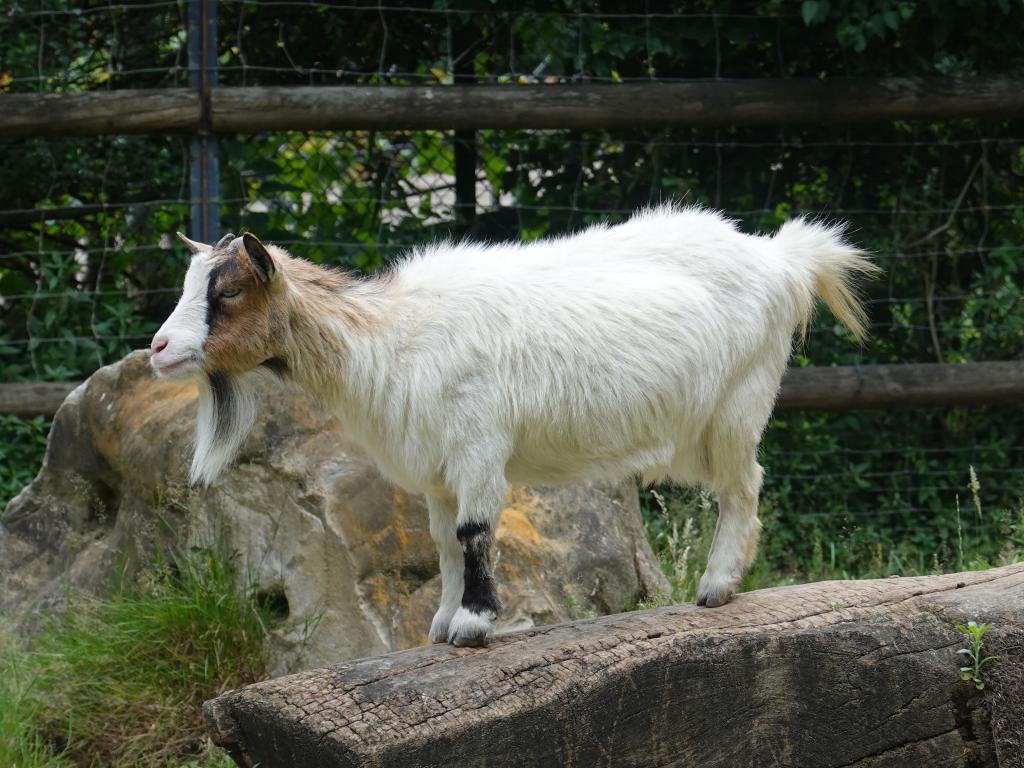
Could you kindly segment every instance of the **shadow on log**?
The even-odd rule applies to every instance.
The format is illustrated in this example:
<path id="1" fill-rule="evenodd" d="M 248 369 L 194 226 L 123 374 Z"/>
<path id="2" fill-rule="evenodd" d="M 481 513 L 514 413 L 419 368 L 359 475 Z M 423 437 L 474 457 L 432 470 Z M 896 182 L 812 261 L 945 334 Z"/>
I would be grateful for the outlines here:
<path id="1" fill-rule="evenodd" d="M 425 647 L 300 673 L 224 694 L 203 706 L 213 741 L 229 750 L 239 765 L 267 768 L 357 766 L 391 767 L 464 766 L 860 766 L 1024 766 L 1024 563 L 986 571 L 938 576 L 810 584 L 741 594 L 728 606 L 713 611 L 683 605 L 552 626 L 497 638 L 488 649 Z M 970 620 L 992 624 L 983 652 L 1000 658 L 985 667 L 986 689 L 980 692 L 959 675 L 964 638 L 954 625 Z"/>

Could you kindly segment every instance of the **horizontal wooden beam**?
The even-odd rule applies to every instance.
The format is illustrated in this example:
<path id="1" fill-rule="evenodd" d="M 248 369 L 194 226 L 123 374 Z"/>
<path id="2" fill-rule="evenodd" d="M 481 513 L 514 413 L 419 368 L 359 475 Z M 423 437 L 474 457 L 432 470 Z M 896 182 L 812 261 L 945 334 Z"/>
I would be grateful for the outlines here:
<path id="1" fill-rule="evenodd" d="M 195 132 L 199 129 L 200 103 L 197 93 L 191 89 L 173 88 L 168 89 L 122 90 L 32 95 L 0 95 L 0 138 L 118 135 L 122 134 L 158 134 Z"/>
<path id="2" fill-rule="evenodd" d="M 753 79 L 607 85 L 416 87 L 297 87 L 214 89 L 211 100 L 213 130 L 227 134 L 269 130 L 390 129 L 569 128 L 709 127 L 806 123 L 843 123 L 969 117 L 996 117 L 1001 119 L 1024 114 L 1024 82 L 1006 79 L 984 80 L 786 80 Z"/>
<path id="3" fill-rule="evenodd" d="M 803 368 L 791 368 L 786 372 L 776 410 L 788 411 L 803 410 L 836 411 L 996 405 L 1001 406 L 1024 406 L 1024 361 L 1007 361 L 964 364 L 904 364 Z"/>
<path id="4" fill-rule="evenodd" d="M 777 411 L 832 411 L 969 406 L 1024 406 L 1024 361 L 1007 361 L 964 364 L 905 364 L 804 368 L 791 368 L 785 374 L 776 407 Z M 0 413 L 22 416 L 53 415 L 66 397 L 79 382 L 0 383 Z"/>
<path id="5" fill-rule="evenodd" d="M 75 389 L 80 382 L 15 382 L 11 383 L 0 383 L 0 415 L 13 415 L 26 418 L 43 415 L 42 416 L 52 417 L 71 391 Z"/>
<path id="6" fill-rule="evenodd" d="M 843 124 L 909 120 L 938 120 L 962 118 L 1005 119 L 1024 116 L 1024 80 L 1005 77 L 968 78 L 766 79 L 699 80 L 663 83 L 449 86 L 368 86 L 222 87 L 210 89 L 210 118 L 213 131 L 226 135 L 286 130 L 403 129 L 569 129 L 742 126 L 827 123 Z M 104 91 L 64 94 L 0 96 L 0 137 L 197 132 L 200 120 L 200 100 L 195 91 L 184 89 Z"/>

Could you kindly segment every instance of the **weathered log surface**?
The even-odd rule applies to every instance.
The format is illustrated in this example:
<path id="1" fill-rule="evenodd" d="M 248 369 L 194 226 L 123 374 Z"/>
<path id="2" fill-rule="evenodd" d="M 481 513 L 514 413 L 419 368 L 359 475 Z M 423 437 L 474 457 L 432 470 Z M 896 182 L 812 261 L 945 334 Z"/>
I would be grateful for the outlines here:
<path id="1" fill-rule="evenodd" d="M 721 127 L 735 125 L 842 124 L 910 120 L 937 120 L 967 118 L 1004 120 L 1024 115 L 1024 92 L 1020 79 L 1009 77 L 820 79 L 811 78 L 694 80 L 666 83 L 443 86 L 379 86 L 215 87 L 210 90 L 209 117 L 212 131 L 224 134 L 248 134 L 276 130 L 554 128 L 579 129 L 659 127 Z M 196 132 L 200 129 L 201 109 L 199 93 L 188 88 L 98 91 L 81 93 L 0 95 L 0 138 L 119 134 Z"/>
<path id="2" fill-rule="evenodd" d="M 730 605 L 712 611 L 684 605 L 553 626 L 497 638 L 487 650 L 433 646 L 350 662 L 249 686 L 207 702 L 203 710 L 214 741 L 230 750 L 238 764 L 266 768 L 353 766 L 694 766 L 1021 766 L 1024 757 L 1024 563 L 981 572 L 854 582 L 828 582 L 740 594 Z M 991 623 L 984 650 L 1001 658 L 985 668 L 988 685 L 983 693 L 959 678 L 963 638 L 954 625 L 971 619 Z"/>

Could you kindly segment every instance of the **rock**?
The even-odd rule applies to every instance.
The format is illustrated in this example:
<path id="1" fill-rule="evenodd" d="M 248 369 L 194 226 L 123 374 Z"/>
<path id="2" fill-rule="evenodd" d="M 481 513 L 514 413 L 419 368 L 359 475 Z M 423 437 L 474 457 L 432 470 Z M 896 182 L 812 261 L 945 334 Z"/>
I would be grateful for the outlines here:
<path id="1" fill-rule="evenodd" d="M 150 372 L 147 353 L 138 352 L 98 372 L 69 396 L 55 418 L 43 467 L 37 478 L 10 503 L 0 526 L 0 615 L 17 616 L 21 627 L 31 629 L 33 615 L 63 602 L 68 587 L 100 593 L 109 588 L 123 563 L 142 569 L 174 545 L 217 546 L 240 553 L 242 569 L 287 617 L 272 632 L 269 650 L 273 672 L 422 645 L 441 590 L 424 502 L 389 485 L 345 440 L 338 423 L 301 392 L 280 383 L 268 383 L 262 395 L 264 409 L 235 466 L 207 491 L 188 488 L 186 476 L 196 405 L 194 385 L 156 380 Z M 635 487 L 590 485 L 553 489 L 512 488 L 497 531 L 497 573 L 505 608 L 498 631 L 568 620 L 583 612 L 618 612 L 667 588 L 642 528 Z"/>
<path id="2" fill-rule="evenodd" d="M 981 572 L 867 581 L 827 582 L 744 593 L 727 606 L 712 610 L 683 605 L 546 627 L 498 638 L 486 650 L 430 646 L 308 671 L 231 691 L 203 705 L 213 742 L 227 748 L 240 766 L 347 768 L 353 766 L 439 768 L 453 765 L 522 768 L 549 766 L 857 766 L 861 768 L 1022 767 L 1024 756 L 1024 563 Z M 984 691 L 961 679 L 959 649 L 969 644 L 955 625 L 972 620 L 991 624 L 982 652 L 999 658 L 983 667 Z"/>

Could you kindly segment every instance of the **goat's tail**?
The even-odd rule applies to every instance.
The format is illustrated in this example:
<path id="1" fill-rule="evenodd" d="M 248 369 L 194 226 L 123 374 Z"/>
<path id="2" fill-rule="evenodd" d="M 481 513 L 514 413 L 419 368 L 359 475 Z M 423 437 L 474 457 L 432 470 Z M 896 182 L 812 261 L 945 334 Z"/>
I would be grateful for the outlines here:
<path id="1" fill-rule="evenodd" d="M 809 287 L 815 296 L 821 299 L 837 319 L 860 341 L 867 335 L 867 315 L 857 294 L 857 279 L 876 277 L 882 271 L 868 257 L 867 253 L 848 243 L 844 237 L 845 226 L 841 224 L 828 224 L 809 221 L 805 219 L 793 219 L 785 223 L 772 240 L 787 257 L 801 263 L 809 268 L 813 283 Z M 813 314 L 813 299 L 808 301 L 800 321 L 801 337 L 806 336 L 807 327 Z"/>

